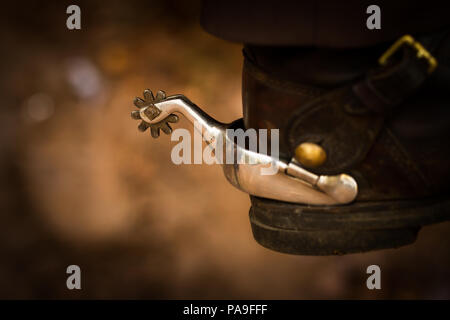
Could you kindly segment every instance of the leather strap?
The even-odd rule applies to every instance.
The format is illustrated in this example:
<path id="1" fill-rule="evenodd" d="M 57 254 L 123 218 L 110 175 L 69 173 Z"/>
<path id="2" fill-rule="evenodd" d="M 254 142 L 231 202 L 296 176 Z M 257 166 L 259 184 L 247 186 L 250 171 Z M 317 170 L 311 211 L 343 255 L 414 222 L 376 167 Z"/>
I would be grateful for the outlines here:
<path id="1" fill-rule="evenodd" d="M 400 104 L 419 88 L 429 76 L 429 64 L 427 60 L 418 56 L 414 48 L 404 44 L 390 60 L 388 64 L 371 70 L 364 76 L 351 83 L 333 90 L 328 93 L 317 98 L 302 106 L 290 115 L 287 126 L 287 142 L 293 155 L 296 146 L 303 142 L 313 142 L 321 145 L 327 151 L 327 160 L 321 167 L 312 169 L 317 174 L 338 174 L 346 171 L 364 159 L 371 148 L 382 128 L 385 118 Z M 420 38 L 420 43 L 429 45 L 426 49 L 433 53 L 447 33 L 447 31 Z"/>
<path id="2" fill-rule="evenodd" d="M 381 67 L 368 73 L 365 79 L 354 84 L 352 89 L 355 95 L 368 107 L 374 111 L 384 113 L 389 112 L 394 107 L 400 104 L 416 90 L 429 77 L 429 62 L 426 58 L 418 56 L 418 51 L 413 47 L 405 44 L 400 47 L 400 51 L 396 54 L 399 58 L 394 57 L 390 60 L 396 60 L 385 67 Z M 418 42 L 427 47 L 429 52 L 434 52 L 444 37 L 449 33 L 446 30 L 439 33 L 419 38 Z"/>

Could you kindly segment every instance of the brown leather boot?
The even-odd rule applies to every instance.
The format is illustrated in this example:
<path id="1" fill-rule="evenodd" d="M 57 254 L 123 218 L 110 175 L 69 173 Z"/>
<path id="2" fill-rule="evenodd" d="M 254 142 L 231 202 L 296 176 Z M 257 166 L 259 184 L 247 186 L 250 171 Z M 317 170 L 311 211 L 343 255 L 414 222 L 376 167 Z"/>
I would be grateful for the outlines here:
<path id="1" fill-rule="evenodd" d="M 290 203 L 251 196 L 250 219 L 254 237 L 261 245 L 274 250 L 292 254 L 315 255 L 341 254 L 396 247 L 414 242 L 422 226 L 450 219 L 450 207 L 448 182 L 450 177 L 450 109 L 450 39 L 447 30 L 419 36 L 405 36 L 394 43 L 383 43 L 372 47 L 351 49 L 319 49 L 303 47 L 278 47 L 248 46 L 244 47 L 243 94 L 244 122 L 246 128 L 280 129 L 280 156 L 285 159 L 295 158 L 305 169 L 318 175 L 332 175 L 347 173 L 358 182 L 358 195 L 351 204 L 323 206 Z"/>

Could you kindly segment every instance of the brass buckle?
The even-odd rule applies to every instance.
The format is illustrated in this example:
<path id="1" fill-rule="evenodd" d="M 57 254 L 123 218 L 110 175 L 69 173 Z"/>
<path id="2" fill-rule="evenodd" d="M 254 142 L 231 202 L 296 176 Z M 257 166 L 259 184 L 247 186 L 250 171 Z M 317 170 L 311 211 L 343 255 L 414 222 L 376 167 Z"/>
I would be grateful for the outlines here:
<path id="1" fill-rule="evenodd" d="M 429 65 L 427 72 L 432 73 L 438 65 L 437 60 L 418 42 L 410 35 L 404 35 L 393 44 L 378 60 L 379 64 L 383 66 L 386 65 L 390 57 L 403 45 L 408 45 L 415 49 L 417 54 L 417 58 L 422 58 L 426 59 Z"/>

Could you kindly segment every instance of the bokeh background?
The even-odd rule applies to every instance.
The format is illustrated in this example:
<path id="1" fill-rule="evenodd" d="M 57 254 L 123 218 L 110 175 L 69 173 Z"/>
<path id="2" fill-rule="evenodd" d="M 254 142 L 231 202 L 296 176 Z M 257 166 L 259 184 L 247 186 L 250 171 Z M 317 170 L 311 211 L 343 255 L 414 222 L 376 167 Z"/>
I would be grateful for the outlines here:
<path id="1" fill-rule="evenodd" d="M 166 134 L 157 139 L 137 130 L 138 123 L 130 118 L 134 96 L 142 96 L 143 89 L 164 90 L 169 94 L 183 93 L 218 119 L 227 122 L 241 117 L 241 45 L 226 42 L 206 34 L 197 23 L 200 5 L 197 1 L 46 1 L 1 3 L 0 25 L 0 299 L 55 298 L 189 298 L 238 299 L 409 298 L 450 299 L 450 223 L 444 223 L 424 228 L 415 244 L 403 248 L 336 257 L 316 257 L 292 256 L 267 250 L 253 240 L 248 219 L 249 197 L 227 183 L 219 166 L 197 165 L 175 166 L 170 159 L 170 150 L 175 145 Z M 79 4 L 82 14 L 82 30 L 72 31 L 66 29 L 66 7 L 71 4 Z M 369 291 L 366 287 L 366 267 L 377 263 L 382 269 L 382 290 Z M 66 289 L 66 267 L 72 264 L 80 265 L 82 272 L 82 291 Z M 185 120 L 176 126 L 192 129 Z"/>

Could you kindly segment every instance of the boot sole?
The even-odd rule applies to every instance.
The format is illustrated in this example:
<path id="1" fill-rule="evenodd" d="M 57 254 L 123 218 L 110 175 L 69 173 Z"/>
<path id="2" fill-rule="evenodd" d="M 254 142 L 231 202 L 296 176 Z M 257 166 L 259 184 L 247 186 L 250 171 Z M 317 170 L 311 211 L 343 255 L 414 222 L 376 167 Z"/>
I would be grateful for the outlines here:
<path id="1" fill-rule="evenodd" d="M 447 197 L 422 200 L 365 202 L 357 202 L 349 205 L 337 206 L 317 206 L 293 204 L 251 196 L 250 220 L 254 239 L 263 246 L 276 251 L 293 254 L 304 255 L 337 255 L 398 247 L 413 243 L 416 239 L 421 226 L 441 222 L 450 219 L 450 201 Z"/>

